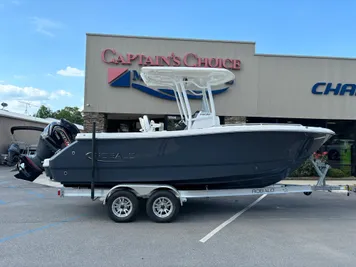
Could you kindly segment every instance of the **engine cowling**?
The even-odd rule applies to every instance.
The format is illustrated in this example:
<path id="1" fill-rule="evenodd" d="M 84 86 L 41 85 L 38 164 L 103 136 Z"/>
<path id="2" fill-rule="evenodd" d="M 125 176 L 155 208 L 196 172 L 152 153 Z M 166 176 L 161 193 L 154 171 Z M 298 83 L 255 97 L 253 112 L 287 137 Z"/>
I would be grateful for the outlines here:
<path id="1" fill-rule="evenodd" d="M 20 154 L 19 148 L 15 145 L 10 147 L 8 153 L 8 163 L 9 165 L 16 160 L 18 172 L 15 176 L 16 178 L 32 182 L 42 174 L 44 170 L 43 165 L 44 160 L 51 157 L 58 151 L 64 148 L 74 142 L 76 135 L 80 132 L 76 125 L 62 118 L 59 122 L 53 122 L 48 124 L 41 134 L 37 145 L 37 149 L 35 154 L 30 156 Z"/>

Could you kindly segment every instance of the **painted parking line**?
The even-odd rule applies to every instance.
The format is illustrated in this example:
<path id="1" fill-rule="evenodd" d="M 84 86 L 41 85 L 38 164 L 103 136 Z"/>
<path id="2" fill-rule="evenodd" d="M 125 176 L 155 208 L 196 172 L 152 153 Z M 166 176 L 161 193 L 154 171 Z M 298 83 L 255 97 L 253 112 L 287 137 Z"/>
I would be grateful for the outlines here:
<path id="1" fill-rule="evenodd" d="M 2 181 L 1 180 L 0 185 L 12 182 L 10 181 Z"/>
<path id="2" fill-rule="evenodd" d="M 32 191 L 28 191 L 27 193 L 35 196 L 38 198 L 44 198 L 44 195 L 43 194 Z"/>
<path id="3" fill-rule="evenodd" d="M 0 205 L 6 205 L 4 204 L 10 205 L 21 202 L 27 202 L 36 201 L 39 199 L 37 198 L 32 198 L 34 197 L 26 198 L 27 197 L 19 199 L 12 201 L 8 201 L 0 200 Z M 44 197 L 41 199 L 46 200 L 51 200 L 59 198 L 57 197 Z"/>
<path id="4" fill-rule="evenodd" d="M 76 220 L 82 216 L 77 216 L 72 218 L 71 218 L 57 222 L 32 229 L 22 232 L 9 236 L 5 237 L 0 239 L 0 244 L 13 239 L 31 234 L 35 232 L 41 231 L 50 228 L 54 227 L 59 226 L 67 222 L 75 221 Z"/>
<path id="5" fill-rule="evenodd" d="M 237 218 L 240 216 L 245 212 L 251 208 L 259 202 L 265 197 L 268 195 L 266 194 L 264 194 L 248 206 L 221 224 L 205 236 L 201 239 L 199 241 L 203 243 L 204 243 L 210 239 L 212 237 L 226 226 L 232 222 Z"/>

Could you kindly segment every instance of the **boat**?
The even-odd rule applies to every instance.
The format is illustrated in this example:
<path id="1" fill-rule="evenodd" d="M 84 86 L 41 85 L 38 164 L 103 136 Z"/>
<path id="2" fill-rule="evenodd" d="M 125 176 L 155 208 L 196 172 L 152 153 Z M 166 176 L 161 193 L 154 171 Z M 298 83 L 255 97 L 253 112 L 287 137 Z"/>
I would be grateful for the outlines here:
<path id="1" fill-rule="evenodd" d="M 40 138 L 36 156 L 22 158 L 22 163 L 16 178 L 32 181 L 44 172 L 50 178 L 66 187 L 91 188 L 93 180 L 96 188 L 110 188 L 116 185 L 125 183 L 134 184 L 167 184 L 181 190 L 197 189 L 244 188 L 260 188 L 275 184 L 284 179 L 304 162 L 330 138 L 335 134 L 331 129 L 290 124 L 258 124 L 243 123 L 227 125 L 221 123 L 217 115 L 213 98 L 215 88 L 235 81 L 235 76 L 230 70 L 219 68 L 174 67 L 142 67 L 141 74 L 144 83 L 151 88 L 170 92 L 175 96 L 181 120 L 172 131 L 163 130 L 162 124 L 156 123 L 145 115 L 139 118 L 141 132 L 112 133 L 96 132 L 94 123 L 93 133 L 82 133 L 71 123 L 65 120 L 47 126 Z M 201 99 L 201 109 L 192 113 L 191 99 L 188 94 Z"/>

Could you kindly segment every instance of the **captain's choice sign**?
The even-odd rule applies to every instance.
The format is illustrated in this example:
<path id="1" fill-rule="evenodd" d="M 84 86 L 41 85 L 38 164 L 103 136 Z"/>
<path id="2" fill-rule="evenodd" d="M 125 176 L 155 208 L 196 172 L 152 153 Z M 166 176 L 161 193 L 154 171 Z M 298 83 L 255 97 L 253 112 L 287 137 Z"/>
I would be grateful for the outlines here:
<path id="1" fill-rule="evenodd" d="M 233 70 L 240 70 L 241 66 L 241 62 L 239 59 L 221 58 L 211 57 L 213 58 L 200 57 L 196 54 L 192 53 L 187 53 L 182 57 L 178 56 L 173 53 L 167 56 L 147 56 L 143 54 L 130 54 L 132 53 L 122 54 L 118 53 L 113 49 L 104 49 L 101 53 L 101 59 L 105 64 L 120 66 L 118 67 L 109 67 L 107 79 L 108 84 L 113 87 L 131 87 L 153 96 L 169 100 L 176 100 L 175 95 L 173 90 L 168 88 L 161 88 L 155 89 L 147 87 L 144 83 L 140 75 L 139 71 L 130 69 L 129 66 L 136 64 L 140 66 L 163 66 L 180 67 L 178 66 L 193 67 L 222 68 Z M 215 95 L 225 92 L 234 81 L 230 81 L 223 86 L 225 87 L 212 89 L 212 93 Z M 202 95 L 197 95 L 187 92 L 189 99 L 201 99 Z"/>
<path id="2" fill-rule="evenodd" d="M 239 59 L 219 58 L 214 57 L 210 58 L 206 58 L 200 57 L 196 54 L 192 53 L 187 53 L 182 58 L 172 53 L 166 56 L 149 56 L 142 54 L 135 54 L 127 53 L 126 55 L 117 53 L 115 49 L 104 49 L 101 54 L 102 61 L 108 64 L 125 65 L 132 65 L 134 62 L 141 66 L 167 66 L 176 67 L 180 66 L 191 67 L 202 67 L 219 68 L 223 68 L 233 70 L 240 70 L 241 66 L 241 62 Z"/>

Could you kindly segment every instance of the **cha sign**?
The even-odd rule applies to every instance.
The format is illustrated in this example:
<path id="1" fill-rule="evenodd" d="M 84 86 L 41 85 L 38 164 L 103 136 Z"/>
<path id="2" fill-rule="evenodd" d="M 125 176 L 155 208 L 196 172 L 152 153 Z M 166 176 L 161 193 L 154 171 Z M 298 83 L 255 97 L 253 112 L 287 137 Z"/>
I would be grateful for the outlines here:
<path id="1" fill-rule="evenodd" d="M 207 57 L 200 57 L 194 53 L 188 53 L 181 57 L 173 53 L 169 55 L 164 56 L 158 55 L 153 56 L 149 56 L 142 54 L 133 54 L 129 53 L 123 54 L 117 53 L 116 49 L 104 49 L 101 53 L 101 58 L 104 63 L 111 64 L 127 66 L 136 63 L 141 66 L 168 66 L 179 67 L 177 66 L 196 67 L 223 68 L 233 70 L 240 70 L 241 66 L 241 61 L 238 59 L 229 58 Z"/>
<path id="2" fill-rule="evenodd" d="M 319 82 L 315 84 L 314 84 L 311 90 L 312 93 L 316 95 L 327 95 L 331 94 L 336 95 L 340 95 L 342 96 L 346 94 L 347 95 L 354 96 L 356 92 L 356 84 L 344 83 L 346 84 L 340 83 L 335 84 L 331 83 Z"/>

